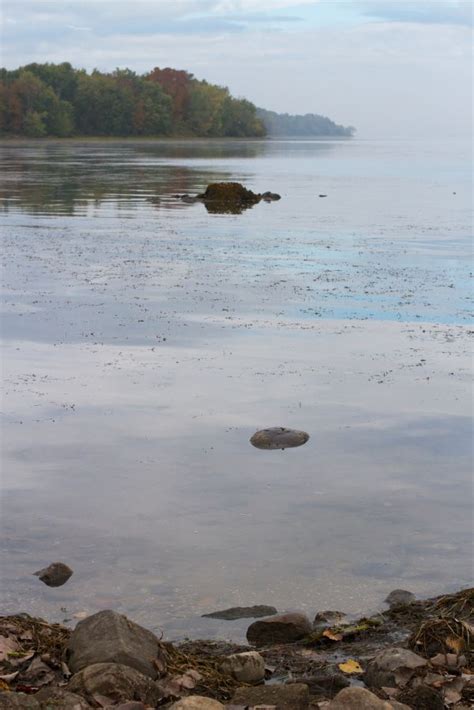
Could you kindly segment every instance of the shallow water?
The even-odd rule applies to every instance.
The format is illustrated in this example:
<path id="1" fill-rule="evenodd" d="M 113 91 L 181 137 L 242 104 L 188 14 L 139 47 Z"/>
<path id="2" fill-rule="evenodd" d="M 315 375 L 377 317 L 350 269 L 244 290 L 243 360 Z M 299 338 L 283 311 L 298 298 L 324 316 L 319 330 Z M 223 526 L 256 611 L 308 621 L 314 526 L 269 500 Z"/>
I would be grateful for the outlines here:
<path id="1" fill-rule="evenodd" d="M 455 143 L 277 140 L 273 141 L 30 143 L 2 145 L 0 190 L 3 230 L 2 314 L 4 401 L 2 488 L 2 607 L 6 612 L 27 611 L 60 620 L 109 606 L 171 636 L 240 636 L 247 623 L 200 619 L 200 614 L 229 606 L 264 603 L 287 609 L 341 608 L 355 614 L 378 608 L 389 590 L 402 586 L 425 596 L 468 584 L 473 576 L 465 561 L 472 543 L 470 342 L 472 305 L 470 168 L 465 146 Z M 236 215 L 209 215 L 202 204 L 186 205 L 172 197 L 174 193 L 197 193 L 214 180 L 239 180 L 255 191 L 276 190 L 283 198 Z M 256 429 L 276 425 L 305 429 L 312 437 L 304 447 L 283 452 L 255 450 L 247 441 Z M 54 560 L 65 560 L 76 572 L 61 589 L 46 589 L 31 573 Z"/>

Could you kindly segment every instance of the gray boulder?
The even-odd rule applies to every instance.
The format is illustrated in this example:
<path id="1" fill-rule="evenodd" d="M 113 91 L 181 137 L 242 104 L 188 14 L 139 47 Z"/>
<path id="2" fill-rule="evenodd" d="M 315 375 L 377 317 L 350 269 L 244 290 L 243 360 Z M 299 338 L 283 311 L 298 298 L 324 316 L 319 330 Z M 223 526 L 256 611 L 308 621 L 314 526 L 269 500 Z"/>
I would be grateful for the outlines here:
<path id="1" fill-rule="evenodd" d="M 407 649 L 399 648 L 390 648 L 383 651 L 370 661 L 366 669 L 364 676 L 365 683 L 370 687 L 382 688 L 383 687 L 397 687 L 406 684 L 418 668 L 423 667 L 427 665 L 427 661 L 411 651 Z"/>
<path id="2" fill-rule="evenodd" d="M 231 704 L 247 707 L 260 706 L 275 706 L 277 710 L 308 710 L 310 697 L 307 685 L 296 683 L 289 685 L 283 685 L 277 684 L 257 687 L 253 688 L 241 687 L 237 689 L 231 701 Z"/>
<path id="3" fill-rule="evenodd" d="M 91 707 L 84 698 L 77 694 L 69 692 L 63 688 L 53 687 L 50 686 L 41 690 L 33 696 L 41 703 L 42 710 L 89 710 Z"/>
<path id="4" fill-rule="evenodd" d="M 160 687 L 146 675 L 131 667 L 116 663 L 98 663 L 89 666 L 75 674 L 71 679 L 67 687 L 68 691 L 79 694 L 86 698 L 88 702 L 94 702 L 94 697 L 106 698 L 114 703 L 136 700 L 155 707 L 164 696 Z"/>
<path id="5" fill-rule="evenodd" d="M 238 681 L 244 683 L 253 684 L 260 683 L 265 678 L 265 663 L 263 658 L 257 651 L 250 651 L 227 656 L 221 664 L 221 669 L 223 673 L 232 677 Z"/>
<path id="6" fill-rule="evenodd" d="M 410 710 L 409 706 L 404 705 L 400 703 L 392 701 L 384 701 L 366 689 L 359 687 L 350 687 L 340 691 L 327 707 L 326 710 Z"/>
<path id="7" fill-rule="evenodd" d="M 395 589 L 385 598 L 385 603 L 389 604 L 390 608 L 397 606 L 409 604 L 416 599 L 415 595 L 411 592 L 406 590 L 399 589 Z"/>
<path id="8" fill-rule="evenodd" d="M 41 710 L 40 703 L 33 696 L 18 692 L 4 691 L 6 692 L 0 692 L 0 710 Z"/>
<path id="9" fill-rule="evenodd" d="M 250 443 L 255 447 L 261 449 L 271 450 L 291 448 L 300 446 L 306 443 L 310 437 L 306 432 L 297 430 L 289 429 L 282 427 L 275 427 L 257 431 L 251 438 Z"/>
<path id="10" fill-rule="evenodd" d="M 105 610 L 91 616 L 78 623 L 69 641 L 66 652 L 68 666 L 74 674 L 88 666 L 100 663 L 118 663 L 134 668 L 153 679 L 158 676 L 155 660 L 160 659 L 160 666 L 164 668 L 164 653 L 155 635 L 150 631 L 129 620 L 124 616 L 109 610 Z"/>
<path id="11" fill-rule="evenodd" d="M 264 619 L 253 622 L 247 629 L 247 638 L 249 642 L 258 645 L 269 643 L 289 643 L 297 641 L 307 636 L 312 630 L 310 622 L 307 616 L 302 613 L 295 612 L 291 613 L 280 614 Z"/>

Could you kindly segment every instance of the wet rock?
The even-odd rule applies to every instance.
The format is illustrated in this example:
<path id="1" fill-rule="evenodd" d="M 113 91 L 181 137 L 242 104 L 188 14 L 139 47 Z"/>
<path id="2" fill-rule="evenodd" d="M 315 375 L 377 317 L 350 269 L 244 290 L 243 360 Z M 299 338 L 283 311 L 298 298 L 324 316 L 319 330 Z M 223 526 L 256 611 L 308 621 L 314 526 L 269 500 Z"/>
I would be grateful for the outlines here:
<path id="1" fill-rule="evenodd" d="M 261 682 L 265 676 L 265 663 L 263 658 L 257 651 L 252 651 L 229 655 L 221 664 L 221 669 L 223 673 L 232 677 L 238 681 L 243 683 L 254 684 Z"/>
<path id="2" fill-rule="evenodd" d="M 133 668 L 154 679 L 158 676 L 156 660 L 165 671 L 164 654 L 158 640 L 152 632 L 131 621 L 122 615 L 110 610 L 105 610 L 88 617 L 78 623 L 69 641 L 67 648 L 67 660 L 70 670 L 75 673 L 88 666 L 100 663 L 118 663 Z"/>
<path id="3" fill-rule="evenodd" d="M 385 599 L 385 603 L 389 604 L 390 608 L 397 606 L 409 604 L 417 599 L 412 592 L 405 590 L 400 589 L 396 589 L 391 592 Z"/>
<path id="4" fill-rule="evenodd" d="M 346 614 L 342 612 L 336 611 L 324 611 L 316 613 L 313 623 L 313 629 L 317 630 L 322 629 L 326 627 L 336 625 L 341 622 L 346 618 Z"/>
<path id="5" fill-rule="evenodd" d="M 327 197 L 327 194 L 319 194 L 318 196 L 321 198 L 323 198 Z"/>
<path id="6" fill-rule="evenodd" d="M 274 706 L 279 710 L 308 710 L 310 697 L 307 685 L 296 683 L 289 685 L 283 685 L 277 684 L 250 688 L 242 687 L 237 689 L 231 701 L 232 704 L 246 707 L 261 706 Z"/>
<path id="7" fill-rule="evenodd" d="M 244 618 L 256 618 L 268 616 L 279 613 L 275 607 L 264 605 L 255 605 L 250 607 L 235 607 L 202 615 L 202 617 L 218 619 L 233 620 Z"/>
<path id="8" fill-rule="evenodd" d="M 268 201 L 277 201 L 281 199 L 281 197 L 279 194 L 270 192 L 271 191 L 265 191 L 261 196 L 263 200 Z"/>
<path id="9" fill-rule="evenodd" d="M 41 703 L 41 707 L 45 710 L 89 710 L 91 707 L 84 698 L 77 694 L 68 691 L 62 688 L 57 688 L 50 687 L 39 690 L 39 692 L 35 694 L 35 698 Z"/>
<path id="10" fill-rule="evenodd" d="M 306 432 L 302 431 L 289 429 L 282 427 L 274 427 L 258 431 L 251 437 L 250 442 L 255 448 L 271 450 L 291 448 L 300 446 L 306 443 L 310 437 Z"/>
<path id="11" fill-rule="evenodd" d="M 170 710 L 224 710 L 225 705 L 214 699 L 201 696 L 190 696 L 186 698 L 183 698 L 172 705 L 171 704 Z"/>
<path id="12" fill-rule="evenodd" d="M 390 648 L 383 651 L 370 661 L 364 675 L 364 681 L 370 687 L 381 688 L 385 686 L 390 687 L 396 687 L 401 685 L 405 685 L 412 676 L 416 669 L 427 665 L 427 661 L 411 651 L 407 649 L 399 648 Z"/>
<path id="13" fill-rule="evenodd" d="M 310 695 L 316 697 L 333 698 L 339 692 L 350 685 L 350 681 L 341 673 L 335 672 L 323 672 L 310 676 L 306 676 L 288 680 L 286 684 L 292 684 L 296 682 L 306 684 L 309 689 Z"/>
<path id="14" fill-rule="evenodd" d="M 89 702 L 93 702 L 94 696 L 99 696 L 108 699 L 114 703 L 136 700 L 155 707 L 163 697 L 163 693 L 160 687 L 146 675 L 131 667 L 117 663 L 96 663 L 85 668 L 74 675 L 67 686 L 68 691 L 81 695 Z"/>
<path id="15" fill-rule="evenodd" d="M 0 692 L 0 710 L 41 710 L 40 702 L 33 696 L 18 692 L 6 691 L 8 692 Z"/>
<path id="16" fill-rule="evenodd" d="M 240 213 L 244 210 L 258 203 L 261 199 L 261 195 L 252 192 L 239 183 L 233 182 L 224 182 L 220 183 L 213 183 L 208 185 L 205 192 L 198 196 L 204 203 L 209 212 L 218 213 Z"/>
<path id="17" fill-rule="evenodd" d="M 340 691 L 332 701 L 327 705 L 327 710 L 396 710 L 411 710 L 408 706 L 390 701 L 386 701 L 381 699 L 366 689 L 358 687 L 351 687 Z"/>
<path id="18" fill-rule="evenodd" d="M 65 584 L 73 574 L 73 570 L 67 565 L 61 562 L 56 562 L 32 574 L 38 577 L 45 584 L 50 587 L 59 587 Z"/>
<path id="19" fill-rule="evenodd" d="M 405 703 L 414 710 L 444 710 L 445 705 L 442 694 L 433 688 L 423 685 L 418 685 L 417 687 L 403 690 L 398 696 L 398 701 Z"/>
<path id="20" fill-rule="evenodd" d="M 272 617 L 254 622 L 247 628 L 247 638 L 249 642 L 257 645 L 269 643 L 289 643 L 300 640 L 312 632 L 312 628 L 310 622 L 306 615 L 302 613 L 294 612 L 293 613 L 279 614 Z"/>

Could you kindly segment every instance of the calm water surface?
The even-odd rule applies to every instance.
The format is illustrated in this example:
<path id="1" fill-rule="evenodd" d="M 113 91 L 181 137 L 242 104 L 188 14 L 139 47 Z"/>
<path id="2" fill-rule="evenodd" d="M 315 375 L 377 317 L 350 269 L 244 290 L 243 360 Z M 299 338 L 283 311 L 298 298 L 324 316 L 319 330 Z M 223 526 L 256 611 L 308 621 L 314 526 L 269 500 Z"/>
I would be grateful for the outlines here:
<path id="1" fill-rule="evenodd" d="M 2 609 L 7 612 L 26 611 L 59 620 L 110 606 L 169 636 L 241 636 L 247 623 L 200 619 L 200 614 L 233 605 L 264 603 L 287 609 L 341 608 L 355 614 L 377 609 L 390 589 L 404 587 L 426 596 L 471 583 L 472 573 L 466 562 L 472 539 L 471 363 L 472 275 L 471 183 L 468 146 L 456 143 L 276 140 L 272 141 L 115 142 L 3 144 L 1 152 L 0 202 L 3 230 L 2 315 L 3 358 Z M 240 215 L 210 215 L 202 204 L 186 205 L 172 196 L 176 193 L 198 193 L 215 180 L 237 180 L 256 191 L 280 192 L 280 202 L 258 205 Z M 301 449 L 272 452 L 254 450 L 247 441 L 256 428 L 279 425 L 303 428 L 312 436 Z M 54 560 L 65 560 L 76 571 L 67 586 L 47 589 L 30 573 Z"/>

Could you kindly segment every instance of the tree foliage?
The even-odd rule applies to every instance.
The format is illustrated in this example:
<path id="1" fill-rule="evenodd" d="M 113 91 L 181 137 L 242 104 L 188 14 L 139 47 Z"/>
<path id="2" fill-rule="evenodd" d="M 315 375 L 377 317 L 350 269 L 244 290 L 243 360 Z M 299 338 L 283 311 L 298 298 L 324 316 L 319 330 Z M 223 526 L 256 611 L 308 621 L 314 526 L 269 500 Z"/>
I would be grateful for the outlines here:
<path id="1" fill-rule="evenodd" d="M 269 135 L 280 136 L 342 136 L 349 137 L 353 135 L 355 130 L 352 126 L 346 127 L 335 123 L 328 118 L 317 114 L 291 115 L 286 113 L 280 114 L 260 108 L 257 108 L 257 117 L 262 121 Z"/>
<path id="2" fill-rule="evenodd" d="M 74 69 L 68 62 L 60 64 L 32 64 L 13 70 L 0 69 L 0 132 L 4 135 L 23 135 L 32 137 L 81 135 L 88 136 L 156 136 L 181 135 L 218 137 L 223 136 L 249 137 L 266 135 L 263 123 L 257 116 L 255 106 L 247 100 L 233 98 L 227 88 L 197 80 L 188 72 L 167 68 L 161 69 L 157 67 L 147 74 L 139 75 L 128 69 L 119 69 L 110 73 Z"/>

